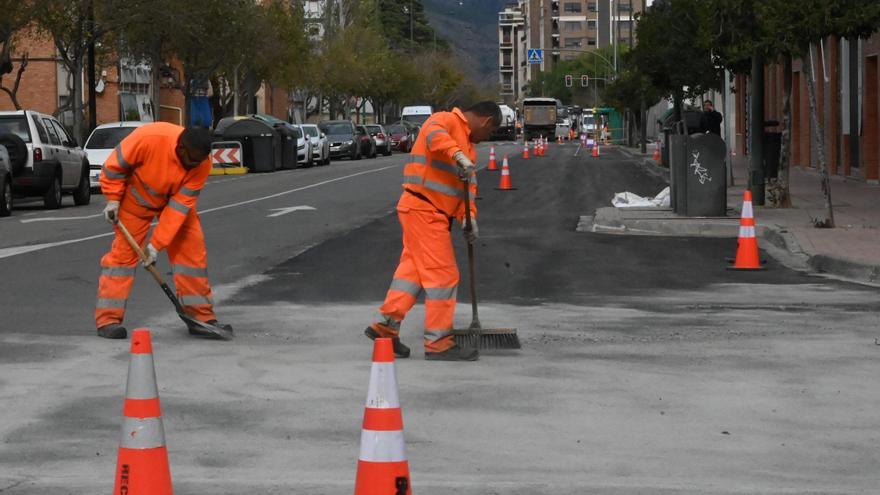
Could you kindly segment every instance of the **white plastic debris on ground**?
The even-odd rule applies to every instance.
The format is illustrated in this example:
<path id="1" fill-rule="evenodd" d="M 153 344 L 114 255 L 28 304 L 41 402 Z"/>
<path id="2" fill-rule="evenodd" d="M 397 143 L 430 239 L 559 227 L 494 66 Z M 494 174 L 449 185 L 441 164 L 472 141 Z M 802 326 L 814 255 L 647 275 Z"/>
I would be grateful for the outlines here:
<path id="1" fill-rule="evenodd" d="M 668 186 L 653 198 L 647 198 L 628 192 L 616 193 L 612 201 L 613 206 L 619 208 L 666 208 L 670 207 L 670 188 Z"/>

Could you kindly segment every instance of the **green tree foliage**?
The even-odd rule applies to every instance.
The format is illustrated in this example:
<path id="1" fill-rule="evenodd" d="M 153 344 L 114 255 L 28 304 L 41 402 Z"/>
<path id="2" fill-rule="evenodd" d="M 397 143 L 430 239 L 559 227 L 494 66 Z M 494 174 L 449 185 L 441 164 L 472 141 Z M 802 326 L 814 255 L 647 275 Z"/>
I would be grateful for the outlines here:
<path id="1" fill-rule="evenodd" d="M 711 2 L 704 0 L 657 0 L 638 19 L 637 30 L 638 46 L 634 49 L 633 60 L 638 71 L 648 77 L 652 85 L 665 96 L 672 96 L 675 103 L 676 117 L 679 121 L 683 98 L 699 95 L 713 89 L 720 89 L 722 80 L 720 71 L 713 61 L 713 50 L 715 37 Z"/>

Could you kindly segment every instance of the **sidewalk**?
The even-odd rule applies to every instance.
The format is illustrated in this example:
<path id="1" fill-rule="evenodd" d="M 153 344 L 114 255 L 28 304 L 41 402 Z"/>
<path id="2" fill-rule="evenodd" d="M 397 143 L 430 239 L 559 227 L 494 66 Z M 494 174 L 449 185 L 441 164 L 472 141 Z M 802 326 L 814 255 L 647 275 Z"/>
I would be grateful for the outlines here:
<path id="1" fill-rule="evenodd" d="M 880 210 L 877 206 L 880 195 L 880 185 L 869 184 L 857 179 L 832 176 L 831 189 L 836 229 L 822 229 L 813 227 L 813 219 L 825 219 L 825 206 L 818 172 L 814 169 L 793 168 L 790 175 L 790 185 L 793 207 L 788 209 L 755 206 L 755 216 L 763 248 L 792 268 L 815 271 L 867 283 L 880 283 Z M 592 231 L 601 232 L 599 224 L 611 217 L 617 225 L 607 230 L 621 234 L 630 226 L 636 234 L 654 233 L 661 235 L 701 235 L 719 237 L 736 237 L 743 192 L 747 183 L 748 165 L 747 157 L 737 155 L 734 159 L 734 186 L 728 188 L 728 218 L 710 218 L 688 219 L 672 215 L 669 210 L 635 211 L 631 213 L 601 209 L 597 212 Z M 650 173 L 668 178 L 668 170 L 658 166 L 652 159 L 654 144 L 648 146 L 648 155 L 642 155 L 638 149 L 618 148 L 637 161 Z M 653 220 L 655 229 L 645 228 Z"/>

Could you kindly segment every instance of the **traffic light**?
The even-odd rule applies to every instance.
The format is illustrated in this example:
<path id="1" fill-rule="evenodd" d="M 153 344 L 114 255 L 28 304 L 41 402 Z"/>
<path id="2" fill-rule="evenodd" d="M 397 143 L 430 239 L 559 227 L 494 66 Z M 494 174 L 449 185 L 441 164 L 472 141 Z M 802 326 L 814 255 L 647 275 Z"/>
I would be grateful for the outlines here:
<path id="1" fill-rule="evenodd" d="M 581 86 L 584 87 L 588 87 L 589 83 L 589 79 L 588 75 L 582 75 L 581 78 Z"/>
<path id="2" fill-rule="evenodd" d="M 566 87 L 572 87 L 572 76 L 570 75 L 565 75 L 565 83 Z"/>

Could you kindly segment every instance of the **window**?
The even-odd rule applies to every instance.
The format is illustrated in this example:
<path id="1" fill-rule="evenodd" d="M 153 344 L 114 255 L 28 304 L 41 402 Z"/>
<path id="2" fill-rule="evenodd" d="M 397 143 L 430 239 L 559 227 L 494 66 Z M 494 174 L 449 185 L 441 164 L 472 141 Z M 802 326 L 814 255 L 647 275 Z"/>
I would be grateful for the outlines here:
<path id="1" fill-rule="evenodd" d="M 578 22 L 573 22 L 567 21 L 563 23 L 563 27 L 564 31 L 580 31 L 582 28 L 582 23 Z"/>
<path id="2" fill-rule="evenodd" d="M 84 147 L 87 149 L 112 149 L 118 145 L 121 141 L 135 130 L 135 127 L 113 127 L 95 130 Z"/>
<path id="3" fill-rule="evenodd" d="M 588 2 L 587 6 L 587 10 L 590 12 L 597 12 L 597 3 L 594 1 L 590 1 L 592 2 Z"/>
<path id="4" fill-rule="evenodd" d="M 595 20 L 588 20 L 587 23 L 587 28 L 590 30 L 596 30 L 597 28 L 597 21 Z"/>
<path id="5" fill-rule="evenodd" d="M 587 45 L 590 46 L 596 46 L 596 38 L 594 37 L 588 37 L 587 40 Z"/>
<path id="6" fill-rule="evenodd" d="M 618 4 L 618 12 L 621 13 L 629 13 L 633 11 L 632 6 L 632 4 Z"/>
<path id="7" fill-rule="evenodd" d="M 39 118 L 32 116 L 32 120 L 40 138 L 40 142 L 45 143 L 49 141 L 48 135 L 45 128 Z"/>
<path id="8" fill-rule="evenodd" d="M 54 145 L 61 145 L 61 141 L 52 123 L 49 119 L 43 119 L 43 122 L 48 132 L 49 136 L 49 142 Z"/>
<path id="9" fill-rule="evenodd" d="M 580 2 L 575 3 L 567 2 L 564 5 L 564 12 L 569 13 L 582 13 L 582 6 Z"/>
<path id="10" fill-rule="evenodd" d="M 13 134 L 17 136 L 27 143 L 31 143 L 31 138 L 27 123 L 23 116 L 11 116 L 9 117 L 4 117 L 0 118 L 0 133 L 7 134 L 5 133 Z"/>
<path id="11" fill-rule="evenodd" d="M 75 144 L 73 140 L 67 133 L 63 126 L 56 121 L 52 120 L 50 121 L 55 128 L 58 135 L 61 140 L 61 144 L 66 146 L 70 144 L 72 148 Z"/>
<path id="12" fill-rule="evenodd" d="M 565 48 L 581 48 L 583 45 L 583 38 L 569 38 L 565 39 Z"/>

